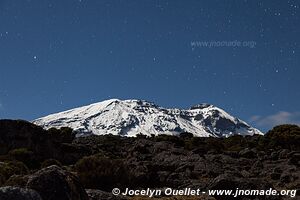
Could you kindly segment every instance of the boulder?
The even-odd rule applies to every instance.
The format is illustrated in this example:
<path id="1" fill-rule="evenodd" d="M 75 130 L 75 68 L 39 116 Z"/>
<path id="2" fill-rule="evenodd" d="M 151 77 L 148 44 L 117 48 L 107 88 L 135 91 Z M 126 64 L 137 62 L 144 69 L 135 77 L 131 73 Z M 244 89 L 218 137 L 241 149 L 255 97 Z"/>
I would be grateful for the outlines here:
<path id="1" fill-rule="evenodd" d="M 238 175 L 239 176 L 229 174 L 222 174 L 211 180 L 208 185 L 208 189 L 235 189 L 239 187 L 240 183 L 240 182 L 239 178 L 236 178 L 241 175 Z"/>
<path id="2" fill-rule="evenodd" d="M 84 189 L 81 185 L 77 177 L 70 173 L 58 167 L 58 166 L 53 165 L 36 172 L 29 176 L 26 186 L 28 188 L 36 190 L 41 196 L 43 200 L 58 200 L 56 199 L 63 200 L 88 200 L 88 197 Z"/>
<path id="3" fill-rule="evenodd" d="M 279 153 L 275 151 L 276 152 L 272 152 L 270 156 L 270 159 L 275 161 L 278 160 L 279 156 Z"/>
<path id="4" fill-rule="evenodd" d="M 208 189 L 234 189 L 238 188 L 243 189 L 266 189 L 273 188 L 273 186 L 269 183 L 264 180 L 263 180 L 256 178 L 248 178 L 246 179 L 241 176 L 241 174 L 235 173 L 226 173 L 221 175 L 211 180 L 209 184 L 208 185 Z"/>
<path id="5" fill-rule="evenodd" d="M 281 149 L 283 150 L 279 151 L 279 159 L 286 159 L 288 157 L 288 153 L 291 152 L 287 149 Z"/>
<path id="6" fill-rule="evenodd" d="M 254 172 L 259 172 L 264 168 L 263 164 L 260 160 L 256 160 L 258 161 L 255 161 L 253 165 L 251 167 L 251 171 Z"/>
<path id="7" fill-rule="evenodd" d="M 254 150 L 246 148 L 246 149 L 241 150 L 239 153 L 240 156 L 245 158 L 252 159 L 257 158 L 257 152 Z"/>
<path id="8" fill-rule="evenodd" d="M 290 153 L 289 165 L 290 164 L 294 165 L 298 167 L 300 166 L 300 152 L 294 152 Z"/>
<path id="9" fill-rule="evenodd" d="M 105 192 L 100 190 L 90 189 L 86 189 L 86 193 L 87 193 L 90 200 L 105 200 L 103 199 L 108 200 L 127 200 L 127 198 L 123 196 L 119 195 L 121 196 L 116 196 L 109 192 Z"/>
<path id="10" fill-rule="evenodd" d="M 0 190 L 0 200 L 42 200 L 41 196 L 35 191 L 31 189 L 25 189 L 25 188 L 6 186 L 8 187 L 1 187 Z"/>

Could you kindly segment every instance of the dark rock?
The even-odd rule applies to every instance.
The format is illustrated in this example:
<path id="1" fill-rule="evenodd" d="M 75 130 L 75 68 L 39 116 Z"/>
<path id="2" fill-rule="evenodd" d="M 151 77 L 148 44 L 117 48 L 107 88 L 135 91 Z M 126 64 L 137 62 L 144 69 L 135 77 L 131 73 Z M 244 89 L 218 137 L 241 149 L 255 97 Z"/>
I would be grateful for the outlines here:
<path id="1" fill-rule="evenodd" d="M 291 152 L 287 149 L 282 149 L 284 150 L 280 150 L 279 153 L 279 159 L 286 159 L 288 157 L 288 153 Z"/>
<path id="2" fill-rule="evenodd" d="M 262 162 L 258 160 L 258 161 L 255 162 L 251 167 L 251 171 L 262 171 L 260 170 L 264 167 Z"/>
<path id="3" fill-rule="evenodd" d="M 246 148 L 246 149 L 241 150 L 239 153 L 240 156 L 245 158 L 252 159 L 257 158 L 257 154 L 256 151 L 255 151 L 251 149 Z"/>
<path id="4" fill-rule="evenodd" d="M 289 164 L 295 165 L 296 166 L 300 166 L 300 153 L 296 152 L 298 153 L 295 153 L 291 154 L 291 156 L 289 160 Z"/>
<path id="5" fill-rule="evenodd" d="M 247 178 L 251 177 L 251 173 L 245 170 L 242 170 L 241 173 L 243 177 Z"/>
<path id="6" fill-rule="evenodd" d="M 202 109 L 207 108 L 213 105 L 206 103 L 200 103 L 202 104 L 198 104 L 191 107 L 190 110 L 197 109 Z"/>
<path id="7" fill-rule="evenodd" d="M 270 159 L 273 160 L 278 160 L 279 156 L 278 152 L 272 152 L 270 156 Z"/>
<path id="8" fill-rule="evenodd" d="M 214 149 L 210 150 L 206 153 L 208 154 L 215 155 L 220 153 L 218 150 Z"/>
<path id="9" fill-rule="evenodd" d="M 151 153 L 152 150 L 150 148 L 152 147 L 152 143 L 148 140 L 144 139 L 140 139 L 136 141 L 135 142 L 131 148 L 130 149 L 131 152 L 136 152 L 140 154 L 147 154 Z"/>
<path id="10" fill-rule="evenodd" d="M 88 200 L 88 197 L 84 189 L 81 185 L 78 179 L 72 174 L 62 169 L 57 166 L 53 165 L 53 166 L 48 167 L 41 170 L 28 177 L 28 181 L 26 185 L 29 188 L 36 190 L 41 196 L 45 200 Z"/>
<path id="11" fill-rule="evenodd" d="M 233 158 L 239 158 L 239 156 L 240 156 L 238 152 L 234 151 L 227 151 L 223 153 Z"/>
<path id="12" fill-rule="evenodd" d="M 279 173 L 273 173 L 270 175 L 271 179 L 276 180 L 280 179 L 281 174 Z"/>
<path id="13" fill-rule="evenodd" d="M 284 171 L 279 167 L 277 167 L 273 169 L 273 173 L 277 173 L 280 174 Z"/>
<path id="14" fill-rule="evenodd" d="M 244 179 L 240 174 L 234 173 L 226 173 L 221 175 L 211 180 L 207 188 L 210 189 L 234 189 L 238 188 L 243 189 L 268 189 L 272 187 L 272 185 L 265 181 L 258 178 L 250 178 Z"/>
<path id="15" fill-rule="evenodd" d="M 208 189 L 234 189 L 238 188 L 240 183 L 239 184 L 239 179 L 235 176 L 227 174 L 223 174 L 216 177 L 217 178 L 212 179 L 208 185 Z"/>
<path id="16" fill-rule="evenodd" d="M 234 130 L 235 126 L 235 123 L 230 120 L 226 118 L 220 117 L 219 120 L 216 121 L 216 128 L 220 130 Z M 219 113 L 213 113 L 213 116 L 216 115 L 215 117 L 218 117 L 219 115 Z"/>
<path id="17" fill-rule="evenodd" d="M 164 141 L 160 141 L 162 142 L 157 142 L 153 144 L 154 152 L 152 153 L 159 153 L 163 151 L 167 151 L 171 149 L 172 147 L 173 149 L 173 144 L 169 143 L 171 142 Z"/>
<path id="18" fill-rule="evenodd" d="M 263 151 L 258 151 L 257 154 L 259 160 L 263 160 L 266 159 L 266 153 Z"/>
<path id="19" fill-rule="evenodd" d="M 35 191 L 31 189 L 23 189 L 25 188 L 6 186 L 8 187 L 1 187 L 0 190 L 0 200 L 42 200 L 41 196 Z"/>
<path id="20" fill-rule="evenodd" d="M 197 114 L 194 119 L 197 121 L 200 121 L 205 118 L 203 116 L 202 114 Z"/>
<path id="21" fill-rule="evenodd" d="M 194 148 L 196 149 L 192 150 L 193 153 L 201 155 L 205 155 L 207 152 L 207 148 L 203 147 L 198 147 L 200 148 Z"/>
<path id="22" fill-rule="evenodd" d="M 121 196 L 116 196 L 109 192 L 105 192 L 100 190 L 90 189 L 86 189 L 86 193 L 88 194 L 89 200 L 127 200 L 127 198 L 126 197 L 119 195 Z"/>
<path id="23" fill-rule="evenodd" d="M 167 181 L 167 179 L 170 174 L 170 172 L 166 171 L 159 171 L 156 173 L 159 178 L 159 183 L 160 181 L 161 185 L 165 184 Z M 172 179 L 171 181 L 173 181 Z"/>
<path id="24" fill-rule="evenodd" d="M 294 179 L 292 175 L 288 174 L 282 174 L 280 178 L 280 182 L 282 183 L 286 183 L 284 184 L 292 182 Z"/>
<path id="25" fill-rule="evenodd" d="M 203 124 L 208 127 L 211 127 L 212 125 L 212 120 L 211 116 L 209 116 L 203 120 Z"/>
<path id="26" fill-rule="evenodd" d="M 188 177 L 189 176 L 184 173 L 179 173 L 173 172 L 175 173 L 171 173 L 167 178 L 166 181 L 166 185 L 171 185 L 175 188 L 180 187 L 182 185 L 188 184 L 190 182 Z"/>

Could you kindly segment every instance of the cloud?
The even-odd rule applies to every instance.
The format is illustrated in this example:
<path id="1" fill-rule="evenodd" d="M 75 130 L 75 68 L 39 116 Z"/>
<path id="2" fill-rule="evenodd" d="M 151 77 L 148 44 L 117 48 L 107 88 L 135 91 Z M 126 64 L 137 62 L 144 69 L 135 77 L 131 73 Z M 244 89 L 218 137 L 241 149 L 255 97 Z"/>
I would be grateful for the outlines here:
<path id="1" fill-rule="evenodd" d="M 277 125 L 284 124 L 293 124 L 300 125 L 300 112 L 291 112 L 281 111 L 277 113 L 272 115 L 266 116 L 262 116 L 256 115 L 251 117 L 249 121 L 260 127 L 269 128 L 271 128 Z"/>

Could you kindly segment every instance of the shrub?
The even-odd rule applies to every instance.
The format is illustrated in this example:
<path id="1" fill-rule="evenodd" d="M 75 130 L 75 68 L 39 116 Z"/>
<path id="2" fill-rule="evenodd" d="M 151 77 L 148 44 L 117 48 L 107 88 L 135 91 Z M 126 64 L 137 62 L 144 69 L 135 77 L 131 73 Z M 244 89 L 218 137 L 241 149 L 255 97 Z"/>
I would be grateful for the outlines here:
<path id="1" fill-rule="evenodd" d="M 59 129 L 54 128 L 50 128 L 48 131 L 48 133 L 55 142 L 62 143 L 71 143 L 75 137 L 75 134 L 74 134 L 72 129 L 67 127 L 63 127 Z"/>
<path id="2" fill-rule="evenodd" d="M 136 135 L 136 138 L 141 139 L 146 139 L 147 137 L 147 135 L 142 134 L 144 133 L 140 133 Z"/>
<path id="3" fill-rule="evenodd" d="M 223 140 L 218 138 L 214 138 L 210 137 L 211 138 L 206 138 L 206 142 L 207 146 L 209 149 L 214 151 L 218 153 L 219 153 L 223 152 L 225 148 L 223 142 Z"/>
<path id="4" fill-rule="evenodd" d="M 246 141 L 246 139 L 242 136 L 238 135 L 234 135 L 227 138 L 224 138 L 224 145 L 227 150 L 232 151 L 239 151 L 243 149 L 247 146 Z"/>
<path id="5" fill-rule="evenodd" d="M 161 141 L 165 141 L 173 143 L 175 146 L 182 147 L 184 146 L 184 142 L 181 138 L 176 136 L 170 135 L 160 134 L 162 135 L 159 135 L 155 137 L 155 141 L 159 142 Z"/>
<path id="6" fill-rule="evenodd" d="M 193 134 L 188 132 L 183 132 L 179 134 L 179 137 L 184 139 L 188 139 L 193 138 Z"/>
<path id="7" fill-rule="evenodd" d="M 25 187 L 27 183 L 28 177 L 20 175 L 13 175 L 5 182 L 4 186 L 10 186 Z"/>
<path id="8" fill-rule="evenodd" d="M 17 160 L 23 161 L 22 160 L 30 159 L 32 157 L 33 153 L 33 152 L 28 150 L 25 148 L 18 148 L 20 149 L 16 149 L 12 150 L 8 153 L 9 155 Z"/>
<path id="9" fill-rule="evenodd" d="M 300 150 L 300 145 L 299 147 L 300 141 L 300 127 L 296 125 L 280 125 L 273 128 L 273 129 L 267 132 L 266 137 L 270 142 L 269 143 L 269 147 L 274 149 L 285 148 L 293 150 Z"/>
<path id="10" fill-rule="evenodd" d="M 24 163 L 17 161 L 12 161 L 5 163 L 7 162 L 0 163 L 0 183 L 1 185 L 5 183 L 5 181 L 11 177 L 13 175 L 24 175 L 28 173 L 28 169 Z"/>
<path id="11" fill-rule="evenodd" d="M 12 150 L 8 153 L 10 157 L 14 159 L 22 162 L 28 167 L 31 169 L 34 169 L 39 167 L 39 164 L 35 156 L 34 152 L 31 151 L 25 148 L 18 148 L 20 149 L 16 149 Z"/>
<path id="12" fill-rule="evenodd" d="M 204 149 L 206 149 L 206 145 L 205 138 L 196 137 L 192 137 L 191 139 L 185 141 L 185 149 L 189 150 L 193 150 L 198 148 L 200 147 Z"/>
<path id="13" fill-rule="evenodd" d="M 102 157 L 98 155 L 92 155 L 94 156 L 85 157 L 78 161 L 75 166 L 77 172 L 82 184 L 86 187 L 84 188 L 101 189 L 106 191 L 110 191 L 113 188 L 117 187 L 122 188 L 126 186 L 128 187 L 129 179 L 129 173 L 127 169 L 122 160 L 112 160 L 105 157 Z"/>

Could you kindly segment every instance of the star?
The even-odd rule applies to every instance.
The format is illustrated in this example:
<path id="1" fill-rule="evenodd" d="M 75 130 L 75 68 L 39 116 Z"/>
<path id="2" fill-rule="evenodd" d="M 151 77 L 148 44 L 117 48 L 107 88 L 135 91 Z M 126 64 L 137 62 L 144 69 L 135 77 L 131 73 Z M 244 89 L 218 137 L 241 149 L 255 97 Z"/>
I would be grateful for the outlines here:
<path id="1" fill-rule="evenodd" d="M 260 83 L 258 84 L 259 88 L 262 88 L 262 84 Z"/>
<path id="2" fill-rule="evenodd" d="M 164 7 L 162 5 L 159 4 L 155 6 L 162 11 L 164 10 Z"/>

